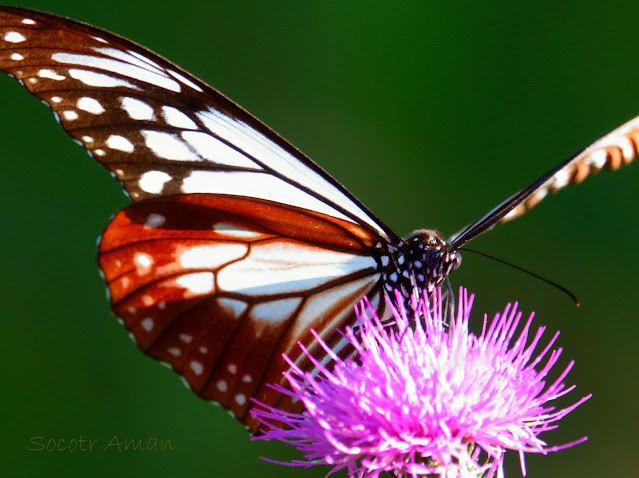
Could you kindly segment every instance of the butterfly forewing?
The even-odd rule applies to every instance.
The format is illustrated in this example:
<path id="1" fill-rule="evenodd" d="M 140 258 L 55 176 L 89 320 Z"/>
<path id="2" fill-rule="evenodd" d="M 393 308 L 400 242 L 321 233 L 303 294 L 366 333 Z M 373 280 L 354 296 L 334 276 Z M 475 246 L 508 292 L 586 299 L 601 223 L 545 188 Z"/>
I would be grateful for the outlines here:
<path id="1" fill-rule="evenodd" d="M 555 193 L 571 184 L 579 183 L 589 176 L 598 172 L 605 168 L 615 170 L 634 161 L 639 151 L 639 117 L 636 117 L 604 136 L 577 154 L 561 163 L 540 177 L 532 183 L 506 199 L 482 216 L 450 238 L 450 242 L 455 248 L 459 248 L 481 234 L 489 230 L 497 224 L 507 222 L 520 216 L 538 204 L 551 193 Z"/>
<path id="2" fill-rule="evenodd" d="M 370 295 L 379 306 L 382 284 L 377 262 L 371 255 L 375 239 L 367 230 L 350 222 L 311 212 L 265 202 L 206 194 L 161 197 L 137 203 L 117 214 L 104 232 L 99 249 L 99 261 L 109 288 L 114 311 L 132 333 L 139 347 L 152 357 L 168 363 L 187 380 L 193 390 L 205 399 L 219 402 L 252 427 L 256 425 L 247 414 L 252 396 L 271 404 L 280 396 L 265 384 L 283 382 L 282 371 L 288 368 L 281 357 L 283 353 L 307 366 L 296 342 L 301 342 L 323 357 L 310 332 L 311 327 L 321 333 L 327 342 L 337 345 L 341 337 L 336 330 L 353 321 L 353 307 L 362 296 Z"/>
<path id="3" fill-rule="evenodd" d="M 397 237 L 345 189 L 295 148 L 247 112 L 212 88 L 165 59 L 130 41 L 108 32 L 71 20 L 18 8 L 2 7 L 0 11 L 0 68 L 18 78 L 28 90 L 51 107 L 65 131 L 114 174 L 135 201 L 160 195 L 188 193 L 214 193 L 266 199 L 317 211 L 364 225 L 387 239 Z"/>

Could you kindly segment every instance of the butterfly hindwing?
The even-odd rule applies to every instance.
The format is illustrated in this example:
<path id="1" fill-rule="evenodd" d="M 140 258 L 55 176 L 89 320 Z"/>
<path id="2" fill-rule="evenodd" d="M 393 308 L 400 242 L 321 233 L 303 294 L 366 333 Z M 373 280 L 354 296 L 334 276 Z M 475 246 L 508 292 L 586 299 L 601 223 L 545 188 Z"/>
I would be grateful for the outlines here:
<path id="1" fill-rule="evenodd" d="M 250 396 L 271 404 L 280 398 L 266 383 L 282 383 L 282 371 L 287 368 L 281 356 L 283 352 L 294 360 L 303 360 L 297 341 L 317 350 L 310 329 L 316 330 L 330 343 L 337 344 L 341 336 L 335 330 L 353 322 L 353 307 L 363 295 L 369 295 L 380 306 L 382 286 L 375 259 L 371 255 L 375 238 L 364 228 L 317 213 L 294 209 L 273 203 L 204 194 L 161 197 L 136 203 L 117 214 L 106 228 L 99 246 L 99 262 L 111 294 L 112 307 L 143 351 L 154 358 L 168 363 L 183 376 L 198 395 L 220 403 L 251 426 L 255 425 L 247 414 Z"/>

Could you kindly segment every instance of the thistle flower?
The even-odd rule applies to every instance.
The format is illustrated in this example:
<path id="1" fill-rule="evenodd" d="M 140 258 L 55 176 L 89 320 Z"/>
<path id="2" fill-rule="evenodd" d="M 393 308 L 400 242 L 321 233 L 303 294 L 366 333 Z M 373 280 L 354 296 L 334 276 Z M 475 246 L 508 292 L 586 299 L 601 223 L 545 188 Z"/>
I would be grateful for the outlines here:
<path id="1" fill-rule="evenodd" d="M 296 466 L 332 465 L 331 473 L 346 468 L 350 476 L 376 477 L 384 471 L 396 476 L 482 477 L 503 476 L 502 466 L 505 450 L 519 451 L 522 471 L 525 476 L 524 452 L 546 453 L 566 448 L 585 441 L 586 437 L 563 445 L 550 447 L 538 435 L 557 427 L 558 421 L 590 397 L 583 397 L 571 406 L 558 410 L 547 404 L 574 389 L 561 383 L 575 362 L 570 363 L 554 382 L 547 385 L 548 374 L 559 358 L 562 349 L 550 350 L 558 336 L 558 332 L 541 351 L 534 355 L 545 328 L 539 327 L 527 345 L 533 314 L 527 320 L 518 336 L 514 338 L 523 313 L 510 303 L 490 321 L 485 315 L 481 335 L 469 333 L 469 317 L 474 297 L 461 288 L 456 316 L 445 326 L 441 291 L 414 301 L 412 321 L 404 307 L 402 297 L 396 292 L 396 302 L 386 299 L 395 323 L 395 328 L 384 327 L 370 303 L 364 298 L 358 309 L 358 328 L 345 330 L 345 335 L 359 355 L 358 360 L 339 359 L 316 333 L 318 341 L 335 362 L 331 371 L 304 351 L 317 367 L 314 373 L 305 372 L 288 359 L 291 368 L 286 374 L 291 390 L 275 387 L 282 392 L 303 401 L 306 410 L 297 415 L 258 403 L 252 414 L 266 427 L 265 433 L 254 439 L 276 439 L 295 445 L 306 459 L 285 464 Z"/>

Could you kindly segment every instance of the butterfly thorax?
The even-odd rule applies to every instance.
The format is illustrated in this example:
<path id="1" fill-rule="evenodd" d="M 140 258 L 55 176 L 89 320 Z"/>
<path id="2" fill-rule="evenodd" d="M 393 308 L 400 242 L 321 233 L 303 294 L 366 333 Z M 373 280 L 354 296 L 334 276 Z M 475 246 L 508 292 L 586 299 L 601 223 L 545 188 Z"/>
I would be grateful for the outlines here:
<path id="1" fill-rule="evenodd" d="M 408 299 L 416 286 L 420 290 L 426 290 L 431 293 L 435 287 L 442 283 L 447 276 L 461 265 L 461 256 L 457 250 L 447 242 L 437 230 L 427 229 L 420 229 L 413 232 L 399 245 L 393 250 L 389 252 L 388 263 L 385 268 L 384 279 L 387 291 L 400 290 Z"/>

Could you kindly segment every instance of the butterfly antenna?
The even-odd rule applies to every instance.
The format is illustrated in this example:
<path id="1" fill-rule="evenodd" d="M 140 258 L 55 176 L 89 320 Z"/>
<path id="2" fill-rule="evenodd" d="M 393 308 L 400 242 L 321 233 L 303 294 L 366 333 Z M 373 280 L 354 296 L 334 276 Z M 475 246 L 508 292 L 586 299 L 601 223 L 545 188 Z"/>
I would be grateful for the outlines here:
<path id="1" fill-rule="evenodd" d="M 465 248 L 459 250 L 461 250 L 469 252 L 488 258 L 505 265 L 525 273 L 542 281 L 558 289 L 568 295 L 573 301 L 578 308 L 581 304 L 575 294 L 565 287 L 553 281 L 521 267 L 514 264 L 485 253 L 476 250 Z"/>

